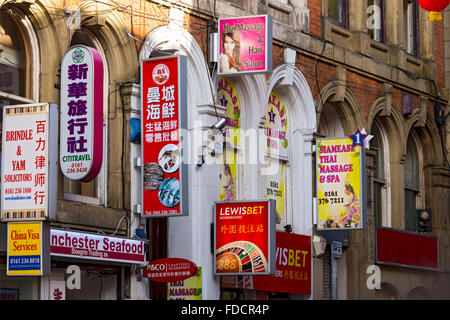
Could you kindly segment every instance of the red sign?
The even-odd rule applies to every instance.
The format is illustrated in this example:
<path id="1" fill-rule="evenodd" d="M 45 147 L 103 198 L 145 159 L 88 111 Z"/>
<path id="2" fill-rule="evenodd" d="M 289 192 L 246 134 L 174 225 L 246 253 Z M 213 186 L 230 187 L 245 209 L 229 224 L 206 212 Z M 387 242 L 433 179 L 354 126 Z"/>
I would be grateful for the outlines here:
<path id="1" fill-rule="evenodd" d="M 270 274 L 274 273 L 275 230 L 275 205 L 274 200 L 265 200 L 263 201 L 246 201 L 216 202 L 215 213 L 215 249 L 216 253 L 215 266 L 215 271 L 217 275 L 235 274 Z"/>
<path id="2" fill-rule="evenodd" d="M 277 292 L 311 295 L 311 237 L 283 232 L 276 232 L 276 271 L 274 276 L 257 276 L 240 278 L 236 276 L 222 277 L 221 282 L 222 287 L 245 289 L 252 289 L 260 291 Z"/>
<path id="3" fill-rule="evenodd" d="M 438 270 L 439 266 L 438 255 L 438 237 L 428 236 L 411 232 L 395 230 L 386 228 L 377 228 L 376 233 L 376 257 L 377 263 L 424 269 Z"/>
<path id="4" fill-rule="evenodd" d="M 143 270 L 143 275 L 150 280 L 157 282 L 171 282 L 183 280 L 188 278 L 194 274 L 197 268 L 196 264 L 191 261 L 185 259 L 179 258 L 164 258 L 153 261 L 146 266 Z"/>
<path id="5" fill-rule="evenodd" d="M 182 109 L 186 108 L 184 104 L 186 99 L 185 92 L 186 83 L 185 78 L 185 57 L 179 56 L 151 59 L 142 62 L 141 70 L 142 102 L 142 122 L 141 132 L 143 163 L 142 175 L 143 193 L 143 216 L 154 217 L 182 215 L 182 181 L 179 139 L 182 119 Z"/>

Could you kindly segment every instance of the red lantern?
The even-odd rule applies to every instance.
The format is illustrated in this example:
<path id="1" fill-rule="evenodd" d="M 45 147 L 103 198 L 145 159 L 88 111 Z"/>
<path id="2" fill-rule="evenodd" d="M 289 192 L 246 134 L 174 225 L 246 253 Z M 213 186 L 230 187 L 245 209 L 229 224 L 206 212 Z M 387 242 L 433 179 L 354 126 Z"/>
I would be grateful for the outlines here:
<path id="1" fill-rule="evenodd" d="M 420 6 L 424 9 L 428 11 L 430 11 L 430 20 L 442 20 L 442 16 L 441 11 L 445 9 L 449 4 L 450 0 L 418 0 Z"/>

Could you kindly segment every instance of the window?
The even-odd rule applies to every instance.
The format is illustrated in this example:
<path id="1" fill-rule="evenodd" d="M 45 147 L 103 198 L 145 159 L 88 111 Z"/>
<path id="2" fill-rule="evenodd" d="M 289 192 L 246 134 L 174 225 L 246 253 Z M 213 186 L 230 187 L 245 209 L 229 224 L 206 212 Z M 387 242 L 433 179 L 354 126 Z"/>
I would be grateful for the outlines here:
<path id="1" fill-rule="evenodd" d="M 368 0 L 368 6 L 367 10 L 368 18 L 367 23 L 368 31 L 372 39 L 379 42 L 385 42 L 385 0 Z"/>
<path id="2" fill-rule="evenodd" d="M 405 230 L 416 231 L 416 218 L 417 198 L 420 192 L 419 160 L 419 156 L 417 146 L 412 136 L 409 136 L 407 144 L 407 150 L 404 173 L 405 204 Z"/>
<path id="3" fill-rule="evenodd" d="M 374 179 L 374 196 L 373 203 L 375 222 L 376 226 L 389 226 L 387 207 L 388 207 L 387 194 L 388 194 L 387 189 L 388 184 L 387 173 L 388 172 L 387 168 L 388 162 L 386 159 L 386 148 L 382 132 L 378 124 L 374 121 L 371 135 L 375 136 L 370 142 L 370 148 L 376 152 Z"/>
<path id="4" fill-rule="evenodd" d="M 406 49 L 407 53 L 415 56 L 419 56 L 419 10 L 417 1 L 409 0 L 404 0 L 404 13 L 405 29 Z"/>
<path id="5" fill-rule="evenodd" d="M 105 61 L 103 58 L 104 66 L 104 103 L 103 142 L 103 162 L 102 167 L 97 177 L 93 180 L 89 182 L 76 181 L 70 180 L 64 177 L 64 198 L 68 200 L 77 201 L 97 205 L 106 205 L 106 184 L 107 150 L 107 121 L 105 121 L 105 114 L 107 114 L 107 87 L 109 82 L 107 73 L 108 69 Z M 104 57 L 102 48 L 95 37 L 89 32 L 85 30 L 77 30 L 74 34 L 71 41 L 70 46 L 79 45 L 83 45 L 94 48 Z"/>
<path id="6" fill-rule="evenodd" d="M 339 25 L 345 28 L 348 28 L 348 15 L 349 17 L 348 10 L 348 0 L 329 0 L 328 5 L 328 17 L 332 19 L 335 24 Z"/>

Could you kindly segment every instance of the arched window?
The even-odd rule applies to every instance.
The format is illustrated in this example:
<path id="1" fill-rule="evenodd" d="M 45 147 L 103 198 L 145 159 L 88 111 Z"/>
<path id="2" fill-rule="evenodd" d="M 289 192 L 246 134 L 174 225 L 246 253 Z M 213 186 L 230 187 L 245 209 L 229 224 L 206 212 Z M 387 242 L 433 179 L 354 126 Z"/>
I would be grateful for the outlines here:
<path id="1" fill-rule="evenodd" d="M 95 205 L 106 205 L 106 190 L 107 154 L 107 122 L 105 119 L 107 112 L 108 95 L 107 97 L 109 79 L 108 81 L 108 70 L 102 47 L 96 37 L 92 33 L 87 30 L 79 29 L 73 35 L 71 40 L 70 47 L 77 45 L 84 45 L 96 49 L 103 58 L 104 68 L 104 95 L 103 104 L 104 102 L 103 115 L 104 119 L 103 123 L 103 162 L 102 167 L 97 177 L 93 180 L 89 182 L 85 182 L 70 180 L 64 177 L 64 198 L 68 200 L 83 202 Z"/>
<path id="2" fill-rule="evenodd" d="M 388 150 L 387 145 L 387 141 L 380 127 L 376 121 L 374 121 L 372 127 L 372 132 L 373 138 L 370 142 L 370 148 L 376 152 L 374 175 L 374 210 L 375 224 L 378 226 L 390 226 L 388 207 L 389 208 L 388 194 L 389 176 L 389 161 L 386 154 Z"/>
<path id="3" fill-rule="evenodd" d="M 416 213 L 418 197 L 420 193 L 420 171 L 419 154 L 417 146 L 414 137 L 410 135 L 407 142 L 407 150 L 404 173 L 405 206 L 405 230 L 416 231 Z"/>

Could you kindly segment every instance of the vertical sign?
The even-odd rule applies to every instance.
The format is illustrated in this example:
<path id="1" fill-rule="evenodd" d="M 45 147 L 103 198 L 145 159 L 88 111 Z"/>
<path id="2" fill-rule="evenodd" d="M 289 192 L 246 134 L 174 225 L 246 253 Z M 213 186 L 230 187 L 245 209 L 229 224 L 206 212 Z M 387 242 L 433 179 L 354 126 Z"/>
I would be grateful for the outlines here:
<path id="1" fill-rule="evenodd" d="M 170 282 L 168 283 L 167 298 L 169 300 L 202 300 L 202 267 L 197 267 L 195 273 L 190 277 L 186 279 Z"/>
<path id="2" fill-rule="evenodd" d="M 270 73 L 272 69 L 272 17 L 268 15 L 243 17 L 228 19 L 219 19 L 219 43 L 218 47 L 219 55 L 219 75 L 232 74 L 255 73 L 263 72 Z"/>
<path id="3" fill-rule="evenodd" d="M 318 223 L 318 230 L 324 230 L 364 229 L 365 223 L 365 149 L 359 146 L 354 146 L 351 138 L 334 138 L 332 139 L 323 139 L 317 140 L 316 170 L 317 176 Z"/>
<path id="4" fill-rule="evenodd" d="M 265 153 L 288 159 L 288 120 L 286 108 L 280 96 L 276 91 L 272 91 L 268 103 L 266 115 L 266 121 L 264 125 L 265 147 Z"/>
<path id="5" fill-rule="evenodd" d="M 44 221 L 27 223 L 21 222 L 8 222 L 7 259 L 7 276 L 44 275 L 48 274 L 50 256 L 48 248 L 49 231 L 49 227 Z"/>
<path id="6" fill-rule="evenodd" d="M 2 220 L 6 221 L 19 220 L 43 220 L 47 218 L 50 211 L 55 211 L 56 197 L 56 181 L 52 170 L 56 164 L 55 145 L 57 145 L 57 134 L 50 130 L 55 130 L 56 106 L 51 109 L 49 104 L 37 104 L 33 105 L 3 106 L 2 160 L 2 186 L 1 190 Z M 52 179 L 51 186 L 48 180 Z M 48 192 L 50 187 L 53 192 Z"/>
<path id="7" fill-rule="evenodd" d="M 240 201 L 216 202 L 215 207 L 215 229 L 214 233 L 215 249 L 214 269 L 216 275 L 246 274 L 247 275 L 266 275 L 275 273 L 275 205 L 274 200 L 259 200 L 257 201 Z"/>
<path id="8" fill-rule="evenodd" d="M 187 108 L 186 104 L 187 94 L 186 56 L 171 56 L 142 61 L 141 68 L 141 102 L 142 112 L 141 143 L 143 160 L 142 177 L 143 217 L 156 217 L 179 216 L 188 214 L 187 191 L 187 170 L 182 169 L 180 138 L 180 130 L 184 128 L 187 122 Z"/>
<path id="9" fill-rule="evenodd" d="M 61 135 L 60 144 L 60 164 L 62 172 L 68 179 L 89 182 L 97 176 L 102 166 L 103 146 L 103 88 L 104 84 L 103 63 L 101 56 L 95 49 L 78 45 L 69 49 L 64 56 L 61 65 L 61 114 L 60 131 Z"/>

